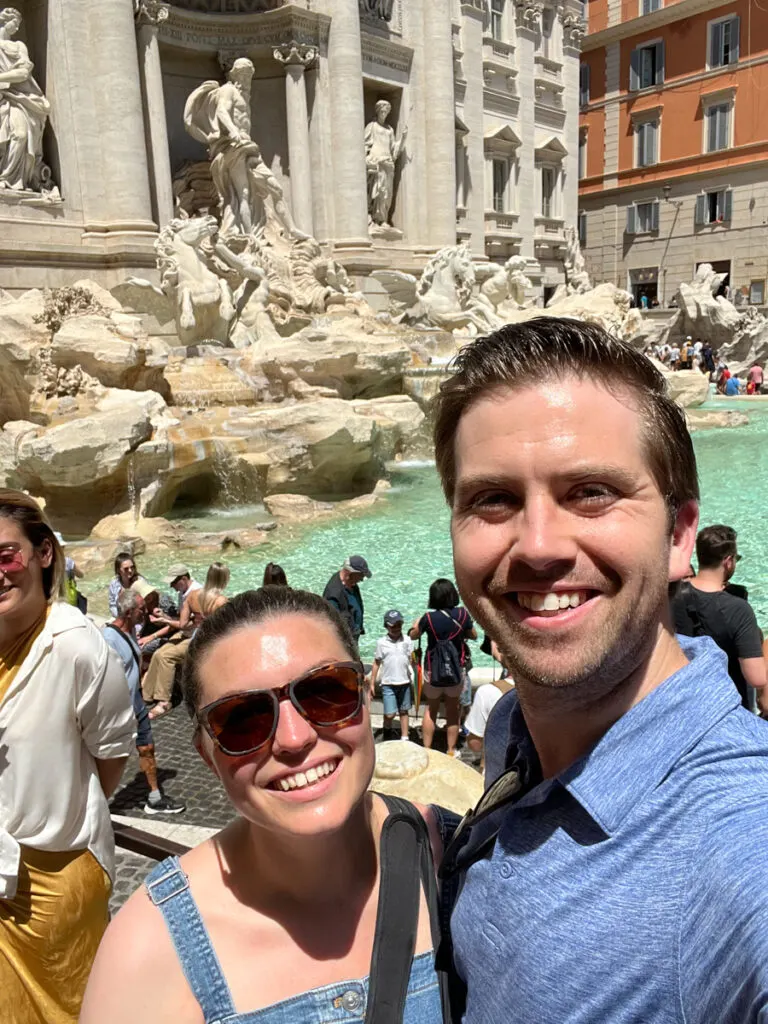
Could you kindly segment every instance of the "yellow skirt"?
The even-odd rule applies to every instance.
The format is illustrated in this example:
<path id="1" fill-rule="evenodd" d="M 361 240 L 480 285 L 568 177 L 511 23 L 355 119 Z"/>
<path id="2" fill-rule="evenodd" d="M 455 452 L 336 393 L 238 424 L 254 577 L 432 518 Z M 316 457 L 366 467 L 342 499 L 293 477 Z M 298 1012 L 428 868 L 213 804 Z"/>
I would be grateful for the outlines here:
<path id="1" fill-rule="evenodd" d="M 22 847 L 17 896 L 11 900 L 0 899 L 0 1021 L 16 1024 L 76 1024 L 88 977 L 100 941 L 109 922 L 108 903 L 111 886 L 107 875 L 89 850 L 60 853 L 45 852 Z"/>

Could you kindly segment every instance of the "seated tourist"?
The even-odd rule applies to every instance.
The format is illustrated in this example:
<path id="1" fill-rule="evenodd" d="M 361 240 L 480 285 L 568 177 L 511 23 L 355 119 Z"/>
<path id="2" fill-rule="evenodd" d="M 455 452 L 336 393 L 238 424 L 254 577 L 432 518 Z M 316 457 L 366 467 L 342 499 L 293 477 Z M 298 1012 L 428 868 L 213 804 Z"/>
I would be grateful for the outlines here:
<path id="1" fill-rule="evenodd" d="M 202 586 L 193 578 L 187 566 L 181 563 L 175 563 L 169 569 L 164 582 L 179 595 L 179 617 L 175 618 L 159 610 L 150 616 L 152 622 L 170 626 L 171 633 L 166 642 L 153 655 L 142 683 L 142 690 L 145 701 L 154 704 L 149 717 L 156 718 L 171 710 L 171 700 L 176 670 L 183 662 L 194 627 L 190 622 L 189 615 L 184 613 L 184 605 L 190 595 Z"/>
<path id="2" fill-rule="evenodd" d="M 434 871 L 429 853 L 440 848 L 439 812 L 369 792 L 374 763 L 374 745 L 356 645 L 339 613 L 315 594 L 271 586 L 237 596 L 201 624 L 190 646 L 184 672 L 184 696 L 196 724 L 195 743 L 201 756 L 224 787 L 238 816 L 226 829 L 181 857 L 160 863 L 114 919 L 101 946 L 84 1001 L 81 1024 L 132 1024 L 139 1020 L 172 1021 L 176 1024 L 243 1020 L 273 1024 L 316 1024 L 320 1021 L 364 1020 L 367 998 L 403 1004 L 403 1024 L 436 1024 L 443 1019 L 428 902 L 434 907 Z M 392 928 L 398 919 L 397 942 L 373 946 L 378 924 Z M 378 900 L 380 871 L 382 892 L 403 886 L 403 899 Z M 383 960 L 396 967 L 384 985 L 379 972 Z M 395 875 L 394 850 L 404 852 Z"/>
<path id="3" fill-rule="evenodd" d="M 133 556 L 129 552 L 122 551 L 116 557 L 114 563 L 114 576 L 110 582 L 108 590 L 108 601 L 110 613 L 114 619 L 117 614 L 117 598 L 121 590 L 130 588 L 135 581 L 140 580 L 147 582 L 138 572 Z"/>
<path id="4" fill-rule="evenodd" d="M 183 631 L 191 626 L 193 630 L 197 629 L 207 617 L 228 601 L 223 592 L 227 587 L 230 576 L 230 571 L 224 564 L 217 562 L 211 565 L 208 570 L 205 583 L 201 589 L 192 591 L 185 602 L 181 614 L 181 627 Z"/>

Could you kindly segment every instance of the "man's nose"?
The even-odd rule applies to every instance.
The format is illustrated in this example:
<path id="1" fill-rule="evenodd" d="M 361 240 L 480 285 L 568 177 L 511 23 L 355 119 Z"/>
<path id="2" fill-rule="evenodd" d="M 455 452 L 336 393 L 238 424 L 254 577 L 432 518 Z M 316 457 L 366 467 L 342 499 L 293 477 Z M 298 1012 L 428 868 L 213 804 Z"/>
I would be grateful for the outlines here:
<path id="1" fill-rule="evenodd" d="M 518 532 L 511 549 L 511 558 L 524 562 L 537 571 L 547 570 L 560 563 L 571 563 L 576 559 L 577 545 L 573 517 L 550 495 L 537 495 L 527 500 L 521 514 L 518 518 Z"/>
<path id="2" fill-rule="evenodd" d="M 296 753 L 312 746 L 318 735 L 313 727 L 298 711 L 293 705 L 291 701 L 286 699 L 279 702 L 278 722 L 273 740 L 273 753 L 283 752 Z"/>

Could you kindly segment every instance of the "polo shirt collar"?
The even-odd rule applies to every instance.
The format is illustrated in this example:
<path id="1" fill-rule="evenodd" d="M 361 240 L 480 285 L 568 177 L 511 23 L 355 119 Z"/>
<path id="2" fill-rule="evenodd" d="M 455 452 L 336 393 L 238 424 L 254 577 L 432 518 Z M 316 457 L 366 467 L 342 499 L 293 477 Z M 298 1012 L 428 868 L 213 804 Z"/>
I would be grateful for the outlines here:
<path id="1" fill-rule="evenodd" d="M 709 637 L 677 637 L 689 663 L 671 676 L 618 720 L 588 753 L 556 778 L 541 784 L 548 794 L 556 780 L 574 797 L 607 835 L 615 833 L 637 804 L 655 789 L 683 757 L 697 745 L 701 738 L 725 716 L 741 705 L 740 697 L 727 672 L 727 658 Z M 507 764 L 513 764 L 515 747 L 519 758 L 537 766 L 535 751 L 531 762 L 532 744 L 518 703 L 510 723 L 510 741 Z M 544 795 L 531 793 L 532 801 L 538 803 Z"/>

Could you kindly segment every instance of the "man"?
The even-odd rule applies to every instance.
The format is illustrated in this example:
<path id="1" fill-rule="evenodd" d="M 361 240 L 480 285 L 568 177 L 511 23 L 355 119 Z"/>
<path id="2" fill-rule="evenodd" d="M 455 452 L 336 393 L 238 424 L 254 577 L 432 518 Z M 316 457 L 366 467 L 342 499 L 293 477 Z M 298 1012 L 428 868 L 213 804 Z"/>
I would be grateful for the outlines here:
<path id="1" fill-rule="evenodd" d="M 673 344 L 670 348 L 669 365 L 672 370 L 680 370 L 681 351 L 677 344 Z"/>
<path id="2" fill-rule="evenodd" d="M 183 662 L 191 639 L 191 629 L 182 627 L 183 611 L 185 600 L 191 592 L 201 589 L 201 584 L 192 578 L 188 567 L 180 562 L 170 566 L 164 581 L 165 585 L 176 591 L 179 597 L 179 619 L 159 611 L 152 616 L 152 621 L 170 626 L 176 632 L 153 654 L 142 685 L 143 697 L 146 702 L 154 701 L 155 705 L 150 712 L 150 718 L 157 718 L 171 710 L 171 698 L 176 670 Z"/>
<path id="3" fill-rule="evenodd" d="M 726 525 L 713 525 L 700 530 L 696 540 L 698 572 L 688 583 L 681 584 L 672 600 L 672 612 L 676 632 L 686 636 L 710 636 L 728 657 L 728 672 L 738 690 L 743 706 L 752 709 L 755 690 L 762 713 L 768 713 L 768 693 L 765 663 L 762 656 L 762 637 L 754 612 L 745 599 L 728 592 L 726 588 L 734 573 L 739 559 L 736 530 Z"/>
<path id="4" fill-rule="evenodd" d="M 498 1021 L 636 1024 L 741 1024 L 765 1019 L 768 1008 L 768 891 L 760 882 L 768 869 L 768 739 L 765 724 L 742 708 L 721 652 L 706 636 L 678 642 L 672 629 L 666 588 L 688 569 L 698 521 L 698 487 L 694 452 L 682 412 L 667 396 L 662 376 L 644 356 L 589 323 L 544 317 L 504 328 L 462 349 L 437 401 L 435 433 L 437 465 L 449 504 L 456 578 L 468 608 L 497 642 L 517 686 L 492 711 L 486 734 L 487 781 L 509 768 L 507 801 L 463 831 L 461 849 L 446 850 L 445 869 L 467 872 L 450 922 L 457 969 L 469 986 L 464 1024 Z"/>
<path id="5" fill-rule="evenodd" d="M 364 632 L 364 607 L 359 585 L 363 580 L 372 576 L 365 558 L 359 555 L 352 555 L 347 558 L 340 570 L 331 577 L 323 592 L 323 598 L 339 610 L 349 627 L 356 642 Z"/>
<path id="6" fill-rule="evenodd" d="M 158 781 L 154 742 L 146 706 L 142 696 L 140 682 L 140 650 L 135 638 L 136 627 L 142 625 L 146 617 L 144 597 L 132 589 L 121 591 L 117 599 L 118 614 L 112 623 L 105 625 L 102 632 L 107 643 L 117 654 L 121 661 L 132 697 L 137 726 L 136 744 L 139 760 L 139 767 L 147 781 L 149 792 L 144 808 L 145 814 L 154 815 L 160 813 L 180 813 L 186 811 L 186 805 L 161 792 Z"/>
<path id="7" fill-rule="evenodd" d="M 742 392 L 742 386 L 740 378 L 729 374 L 725 381 L 723 392 L 727 397 L 736 397 Z"/>
<path id="8" fill-rule="evenodd" d="M 760 394 L 762 389 L 764 376 L 762 366 L 756 361 L 749 370 L 747 376 L 748 383 L 752 385 L 752 389 L 751 393 Z"/>

